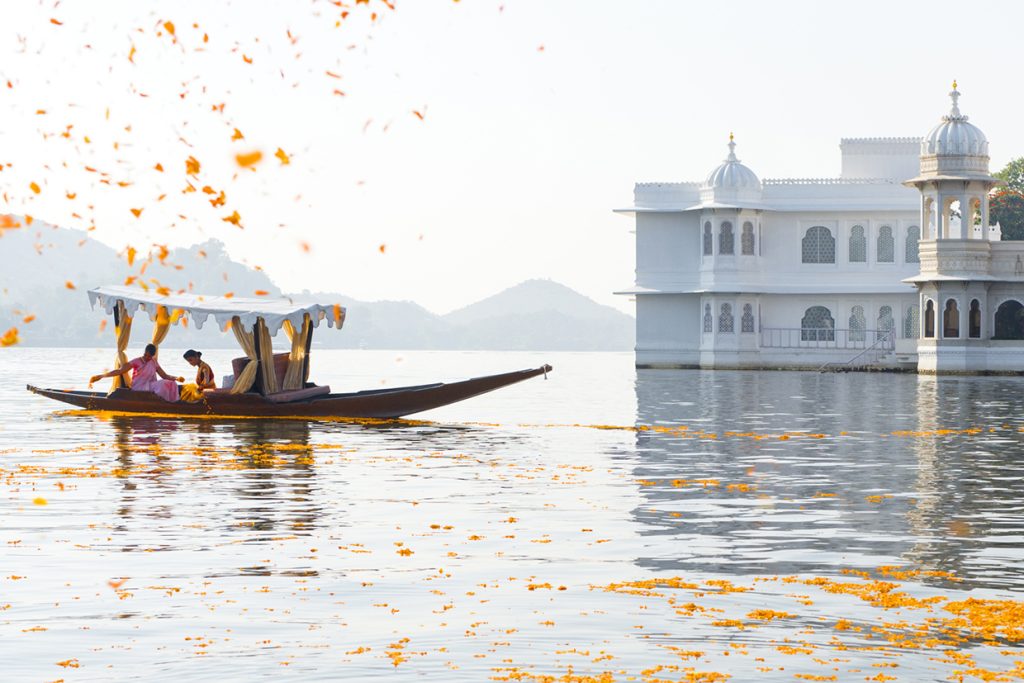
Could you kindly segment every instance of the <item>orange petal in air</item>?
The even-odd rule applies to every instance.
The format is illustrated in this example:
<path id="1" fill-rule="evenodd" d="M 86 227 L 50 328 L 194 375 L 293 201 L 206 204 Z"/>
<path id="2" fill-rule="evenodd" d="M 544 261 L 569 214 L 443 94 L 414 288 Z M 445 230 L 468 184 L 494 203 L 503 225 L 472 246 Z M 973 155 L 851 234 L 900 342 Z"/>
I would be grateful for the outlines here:
<path id="1" fill-rule="evenodd" d="M 263 156 L 261 151 L 256 150 L 248 153 L 237 154 L 235 158 L 238 165 L 244 168 L 252 166 L 260 162 Z"/>

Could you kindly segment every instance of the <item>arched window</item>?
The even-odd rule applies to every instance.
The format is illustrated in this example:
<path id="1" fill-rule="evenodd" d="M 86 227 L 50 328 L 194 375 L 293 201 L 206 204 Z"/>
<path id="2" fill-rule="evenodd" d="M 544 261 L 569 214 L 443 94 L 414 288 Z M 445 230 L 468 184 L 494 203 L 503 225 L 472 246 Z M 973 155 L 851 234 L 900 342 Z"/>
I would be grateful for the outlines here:
<path id="1" fill-rule="evenodd" d="M 969 338 L 973 338 L 980 339 L 981 335 L 981 313 L 979 300 L 973 299 L 971 302 L 969 310 Z"/>
<path id="2" fill-rule="evenodd" d="M 999 306 L 995 314 L 994 339 L 1001 339 L 1020 340 L 1024 339 L 1024 305 L 1015 300 L 1008 300 Z"/>
<path id="3" fill-rule="evenodd" d="M 877 261 L 883 263 L 894 263 L 894 240 L 891 226 L 882 226 L 879 230 L 879 234 L 877 240 Z"/>
<path id="4" fill-rule="evenodd" d="M 720 312 L 718 322 L 718 333 L 734 333 L 734 322 L 731 305 L 727 303 L 723 303 L 720 308 Z"/>
<path id="5" fill-rule="evenodd" d="M 905 263 L 920 263 L 919 252 L 920 228 L 917 226 L 911 226 L 908 230 L 906 238 L 905 249 Z"/>
<path id="6" fill-rule="evenodd" d="M 859 305 L 853 307 L 849 319 L 849 337 L 850 341 L 858 341 L 863 342 L 865 338 L 866 321 L 863 307 Z"/>
<path id="7" fill-rule="evenodd" d="M 959 312 L 957 303 L 955 299 L 951 298 L 947 300 L 943 314 L 943 338 L 959 338 Z"/>
<path id="8" fill-rule="evenodd" d="M 713 317 L 710 303 L 705 305 L 703 319 L 703 333 L 713 333 Z"/>
<path id="9" fill-rule="evenodd" d="M 719 236 L 719 254 L 723 254 L 734 255 L 734 237 L 732 223 L 727 221 L 721 224 Z"/>
<path id="10" fill-rule="evenodd" d="M 801 341 L 834 341 L 834 321 L 828 308 L 821 306 L 812 306 L 806 310 L 801 322 Z"/>
<path id="11" fill-rule="evenodd" d="M 866 262 L 866 256 L 867 252 L 865 232 L 863 226 L 857 225 L 851 229 L 849 241 L 849 262 Z"/>
<path id="12" fill-rule="evenodd" d="M 802 263 L 835 263 L 835 241 L 830 230 L 822 226 L 814 226 L 807 230 L 802 240 Z"/>
<path id="13" fill-rule="evenodd" d="M 713 245 L 712 226 L 710 222 L 706 222 L 704 225 L 703 244 L 703 255 L 712 255 L 713 251 Z"/>
<path id="14" fill-rule="evenodd" d="M 754 318 L 751 304 L 748 303 L 743 305 L 743 310 L 741 320 L 741 333 L 752 333 L 755 331 L 754 326 Z"/>
<path id="15" fill-rule="evenodd" d="M 905 312 L 903 322 L 903 337 L 906 339 L 916 339 L 919 335 L 920 318 L 919 305 L 910 305 Z"/>
<path id="16" fill-rule="evenodd" d="M 877 330 L 880 336 L 890 333 L 894 330 L 894 321 L 892 307 L 887 305 L 883 305 L 879 309 L 877 321 Z"/>
<path id="17" fill-rule="evenodd" d="M 744 255 L 755 255 L 755 248 L 754 228 L 751 222 L 748 221 L 743 223 L 741 239 L 741 253 Z"/>
<path id="18" fill-rule="evenodd" d="M 935 338 L 935 317 L 934 302 L 931 300 L 926 301 L 924 329 L 924 336 L 927 338 Z"/>

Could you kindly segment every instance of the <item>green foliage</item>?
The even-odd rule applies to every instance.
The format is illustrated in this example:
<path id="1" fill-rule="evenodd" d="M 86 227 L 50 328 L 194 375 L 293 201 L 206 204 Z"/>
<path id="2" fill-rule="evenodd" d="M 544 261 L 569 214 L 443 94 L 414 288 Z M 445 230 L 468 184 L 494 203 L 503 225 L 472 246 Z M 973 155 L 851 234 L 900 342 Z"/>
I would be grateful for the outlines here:
<path id="1" fill-rule="evenodd" d="M 993 174 L 993 175 L 1006 183 L 1005 189 L 1012 190 L 1019 192 L 1024 192 L 1024 156 L 1011 161 L 1001 170 Z"/>
<path id="2" fill-rule="evenodd" d="M 990 195 L 990 222 L 994 223 L 998 222 L 1001 227 L 1003 240 L 1024 240 L 1024 193 L 1015 190 L 1001 189 Z"/>
<path id="3" fill-rule="evenodd" d="M 1024 240 L 1024 156 L 1011 161 L 1001 170 L 993 174 L 1007 184 L 997 189 L 990 197 L 990 223 L 999 223 L 1001 227 L 1003 240 Z"/>

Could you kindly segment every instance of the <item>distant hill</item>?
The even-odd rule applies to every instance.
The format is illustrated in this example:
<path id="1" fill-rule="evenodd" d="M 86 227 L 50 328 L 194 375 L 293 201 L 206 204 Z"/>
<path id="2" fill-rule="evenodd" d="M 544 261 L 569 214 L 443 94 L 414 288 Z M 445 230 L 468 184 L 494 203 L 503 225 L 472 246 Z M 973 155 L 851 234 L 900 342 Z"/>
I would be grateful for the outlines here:
<path id="1" fill-rule="evenodd" d="M 514 349 L 532 350 L 543 344 L 545 350 L 632 350 L 634 343 L 634 319 L 608 306 L 601 305 L 565 286 L 549 280 L 528 280 L 478 302 L 445 315 L 444 320 L 453 326 L 461 348 Z"/>
<path id="2" fill-rule="evenodd" d="M 290 295 L 296 298 L 340 303 L 348 309 L 343 333 L 316 335 L 315 344 L 323 348 L 530 350 L 632 350 L 635 331 L 634 319 L 610 307 L 599 304 L 565 286 L 549 280 L 530 280 L 446 315 L 437 315 L 410 301 L 362 302 L 340 293 L 308 292 Z M 84 292 L 94 286 L 122 282 L 139 268 L 129 269 L 125 257 L 81 231 L 64 229 L 35 221 L 31 226 L 0 230 L 0 333 L 12 326 L 20 327 L 25 346 L 92 346 L 112 344 L 112 330 L 100 331 L 101 314 L 90 310 Z M 217 294 L 233 291 L 244 297 L 262 289 L 275 296 L 283 293 L 265 273 L 232 260 L 218 240 L 209 240 L 203 244 L 169 251 L 162 260 L 154 257 L 143 275 L 149 285 Z M 175 345 L 234 348 L 235 340 L 210 326 L 201 330 L 175 330 Z M 136 342 L 150 333 L 149 320 L 139 324 L 146 332 L 133 331 Z M 33 322 L 23 323 L 24 316 L 35 315 Z"/>

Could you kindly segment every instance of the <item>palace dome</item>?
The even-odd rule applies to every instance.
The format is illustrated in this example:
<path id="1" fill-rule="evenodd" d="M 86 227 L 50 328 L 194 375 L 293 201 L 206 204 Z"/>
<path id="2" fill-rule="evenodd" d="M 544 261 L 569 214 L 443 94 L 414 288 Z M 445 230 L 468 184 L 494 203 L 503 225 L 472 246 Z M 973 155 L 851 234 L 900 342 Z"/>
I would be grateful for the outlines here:
<path id="1" fill-rule="evenodd" d="M 734 153 L 735 143 L 732 134 L 730 134 L 729 151 L 728 157 L 722 163 L 709 173 L 703 184 L 704 189 L 754 189 L 760 191 L 762 185 L 755 173 L 748 167 L 740 162 Z"/>
<path id="2" fill-rule="evenodd" d="M 987 175 L 989 158 L 987 138 L 979 128 L 968 121 L 968 117 L 960 112 L 958 105 L 960 95 L 954 80 L 953 89 L 949 94 L 952 100 L 951 110 L 923 139 L 921 145 L 921 173 L 951 174 L 963 173 L 974 174 L 982 173 Z"/>
<path id="3" fill-rule="evenodd" d="M 702 205 L 719 204 L 729 205 L 759 203 L 761 199 L 762 185 L 756 174 L 737 159 L 734 151 L 736 144 L 731 133 L 730 135 L 728 156 L 722 163 L 710 172 L 701 186 L 700 193 Z"/>

